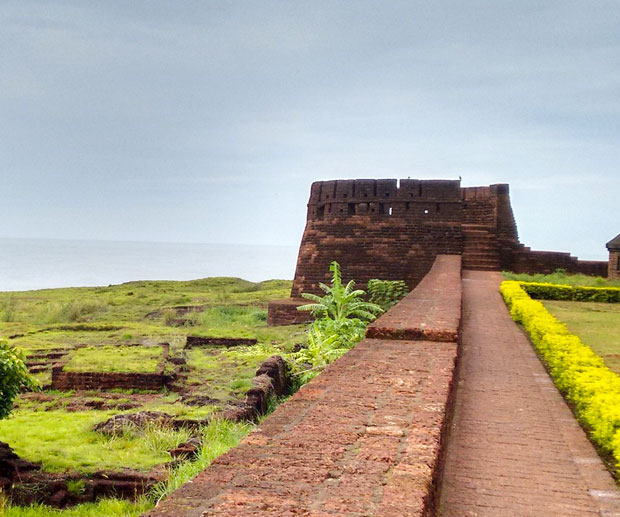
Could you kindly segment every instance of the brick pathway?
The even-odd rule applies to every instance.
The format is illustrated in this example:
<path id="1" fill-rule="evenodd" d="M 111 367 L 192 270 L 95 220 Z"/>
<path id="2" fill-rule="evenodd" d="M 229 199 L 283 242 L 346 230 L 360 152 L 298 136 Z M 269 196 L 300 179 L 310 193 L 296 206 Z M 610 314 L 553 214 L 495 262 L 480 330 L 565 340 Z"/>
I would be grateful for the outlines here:
<path id="1" fill-rule="evenodd" d="M 439 513 L 442 517 L 491 516 L 620 516 L 620 502 L 617 488 L 533 351 L 528 340 L 510 318 L 498 290 L 502 275 L 493 272 L 465 271 L 463 282 L 463 341 L 454 419 L 448 444 Z"/>

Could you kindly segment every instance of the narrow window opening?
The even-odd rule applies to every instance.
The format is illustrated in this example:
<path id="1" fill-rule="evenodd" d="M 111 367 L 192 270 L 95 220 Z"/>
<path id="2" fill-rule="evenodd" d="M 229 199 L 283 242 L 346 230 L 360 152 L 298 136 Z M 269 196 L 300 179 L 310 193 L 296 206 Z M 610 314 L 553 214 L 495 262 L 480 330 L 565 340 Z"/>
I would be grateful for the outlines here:
<path id="1" fill-rule="evenodd" d="M 390 215 L 391 216 L 393 212 L 393 208 L 391 207 L 389 207 L 388 211 L 388 215 Z"/>
<path id="2" fill-rule="evenodd" d="M 318 219 L 322 219 L 324 217 L 325 207 L 323 206 L 321 206 L 317 208 L 317 217 Z"/>
<path id="3" fill-rule="evenodd" d="M 350 215 L 354 215 L 355 213 L 355 204 L 353 203 L 348 203 L 348 214 Z"/>
<path id="4" fill-rule="evenodd" d="M 439 214 L 440 210 L 440 205 L 438 202 L 436 205 L 436 212 L 438 212 Z"/>
<path id="5" fill-rule="evenodd" d="M 418 193 L 421 198 L 422 195 L 422 186 L 423 185 L 419 184 L 418 189 Z"/>

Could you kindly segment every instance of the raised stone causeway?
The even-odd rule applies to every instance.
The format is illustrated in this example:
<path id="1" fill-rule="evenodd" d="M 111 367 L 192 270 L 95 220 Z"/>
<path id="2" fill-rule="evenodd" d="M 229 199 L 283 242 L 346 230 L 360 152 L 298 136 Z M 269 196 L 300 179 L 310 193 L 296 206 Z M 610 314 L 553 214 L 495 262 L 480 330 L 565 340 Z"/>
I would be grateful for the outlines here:
<path id="1" fill-rule="evenodd" d="M 459 325 L 453 318 L 442 319 L 443 314 L 460 315 L 460 257 L 441 257 L 417 291 L 426 304 L 413 303 L 419 311 L 430 310 L 410 321 L 427 321 L 438 334 L 429 334 L 425 340 L 387 339 L 366 339 L 284 403 L 237 447 L 214 461 L 212 465 L 158 506 L 148 516 L 261 516 L 265 515 L 350 516 L 388 516 L 431 515 L 435 510 L 441 473 L 442 449 L 448 424 L 458 346 L 456 341 L 447 342 L 445 336 L 454 336 Z M 411 298 L 400 302 L 411 310 Z M 381 329 L 387 331 L 390 319 L 386 318 Z M 439 335 L 442 341 L 430 341 Z M 400 311 L 399 304 L 392 310 Z"/>

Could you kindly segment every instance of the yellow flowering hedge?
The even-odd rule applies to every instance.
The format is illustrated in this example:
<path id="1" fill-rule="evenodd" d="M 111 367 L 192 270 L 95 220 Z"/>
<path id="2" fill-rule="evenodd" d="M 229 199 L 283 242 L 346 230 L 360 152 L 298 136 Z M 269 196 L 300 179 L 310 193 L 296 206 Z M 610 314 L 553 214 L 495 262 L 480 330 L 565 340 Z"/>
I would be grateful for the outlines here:
<path id="1" fill-rule="evenodd" d="M 546 310 L 542 303 L 531 298 L 519 281 L 504 281 L 501 286 L 501 292 L 510 310 L 512 318 L 523 325 L 546 364 L 558 388 L 574 406 L 578 418 L 589 431 L 592 439 L 605 451 L 612 453 L 618 467 L 620 467 L 620 377 L 609 369 L 601 358 L 597 355 L 576 336 L 568 332 L 565 325 L 561 323 Z"/>
<path id="2" fill-rule="evenodd" d="M 527 293 L 534 299 L 545 299 L 575 301 L 583 301 L 613 303 L 620 303 L 620 288 L 614 287 L 597 287 L 575 286 L 536 282 L 520 282 L 520 284 Z"/>

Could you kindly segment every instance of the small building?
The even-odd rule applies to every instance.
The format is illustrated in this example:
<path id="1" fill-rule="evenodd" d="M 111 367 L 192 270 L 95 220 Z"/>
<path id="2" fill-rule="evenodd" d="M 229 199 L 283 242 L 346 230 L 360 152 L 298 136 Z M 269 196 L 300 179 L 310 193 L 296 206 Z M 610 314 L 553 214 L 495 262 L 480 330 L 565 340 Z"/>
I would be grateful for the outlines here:
<path id="1" fill-rule="evenodd" d="M 620 279 L 620 234 L 606 244 L 607 249 L 609 250 L 609 254 L 608 277 L 610 279 Z"/>

